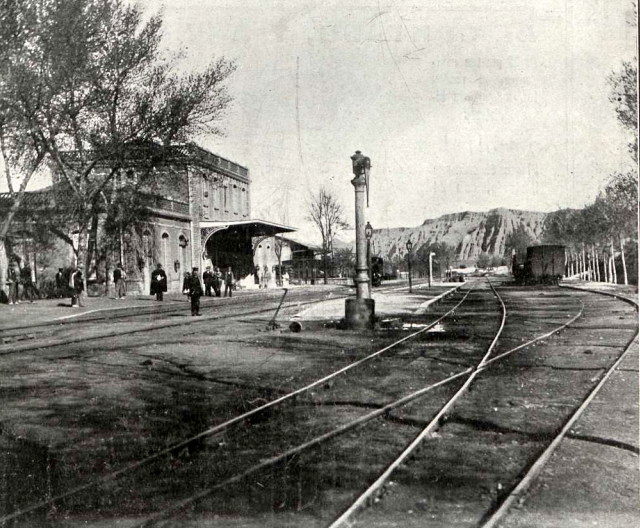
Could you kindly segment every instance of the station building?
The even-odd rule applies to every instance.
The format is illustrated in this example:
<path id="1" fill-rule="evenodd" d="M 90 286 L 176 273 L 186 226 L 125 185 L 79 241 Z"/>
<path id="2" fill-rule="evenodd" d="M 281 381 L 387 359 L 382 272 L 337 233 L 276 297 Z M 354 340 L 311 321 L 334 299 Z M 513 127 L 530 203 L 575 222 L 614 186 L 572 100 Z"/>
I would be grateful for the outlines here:
<path id="1" fill-rule="evenodd" d="M 169 291 L 180 292 L 184 273 L 197 266 L 202 274 L 206 267 L 232 268 L 239 287 L 258 287 L 255 278 L 256 266 L 266 266 L 262 245 L 266 239 L 274 241 L 275 236 L 296 231 L 292 227 L 256 218 L 251 215 L 251 181 L 249 169 L 192 143 L 161 149 L 162 162 L 154 167 L 161 175 L 155 180 L 161 183 L 146 191 L 144 197 L 147 213 L 142 226 L 140 242 L 134 252 L 126 243 L 108 259 L 110 271 L 105 273 L 101 264 L 96 262 L 88 274 L 90 282 L 104 284 L 116 263 L 122 259 L 128 278 L 128 292 L 149 293 L 151 272 L 157 263 L 162 264 L 167 274 Z M 35 247 L 26 228 L 14 232 L 14 253 L 31 262 L 35 272 L 39 271 L 38 260 L 47 262 L 50 270 L 75 264 L 73 249 L 67 244 L 60 242 L 47 258 L 37 258 L 29 248 Z M 123 172 L 126 178 L 136 178 L 136 163 L 148 152 L 149 146 L 137 151 L 129 157 L 131 168 Z M 305 257 L 300 249 L 310 250 L 304 244 L 287 241 L 285 245 L 285 260 L 292 260 L 296 251 L 300 258 Z M 90 239 L 90 243 L 99 245 L 100 240 Z M 38 215 L 37 207 L 27 213 Z M 267 265 L 275 266 L 272 256 Z M 37 203 L 29 198 L 26 203 Z M 264 246 L 276 247 L 267 242 Z M 96 232 L 93 237 L 101 236 Z"/>

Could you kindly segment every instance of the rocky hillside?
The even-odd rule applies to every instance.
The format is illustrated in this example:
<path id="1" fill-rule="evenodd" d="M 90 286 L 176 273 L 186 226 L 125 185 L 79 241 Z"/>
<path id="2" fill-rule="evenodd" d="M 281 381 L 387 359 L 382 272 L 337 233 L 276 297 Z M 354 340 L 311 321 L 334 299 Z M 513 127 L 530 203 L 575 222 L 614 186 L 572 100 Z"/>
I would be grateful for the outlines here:
<path id="1" fill-rule="evenodd" d="M 410 237 L 414 244 L 414 253 L 423 245 L 443 242 L 455 248 L 459 263 L 473 264 L 482 251 L 492 255 L 503 256 L 505 251 L 505 244 L 509 235 L 520 225 L 536 241 L 540 240 L 545 219 L 548 213 L 498 208 L 485 212 L 466 212 L 444 215 L 438 218 L 426 220 L 422 225 L 412 228 L 396 228 L 375 230 L 372 242 L 372 253 L 390 260 L 397 256 L 401 257 L 406 254 L 406 242 Z"/>

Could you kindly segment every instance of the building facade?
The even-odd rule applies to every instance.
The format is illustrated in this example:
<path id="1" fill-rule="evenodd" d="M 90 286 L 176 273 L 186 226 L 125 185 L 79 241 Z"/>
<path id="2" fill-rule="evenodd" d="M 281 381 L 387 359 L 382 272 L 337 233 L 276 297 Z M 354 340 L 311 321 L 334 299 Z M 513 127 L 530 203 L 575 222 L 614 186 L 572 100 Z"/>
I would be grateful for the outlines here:
<path id="1" fill-rule="evenodd" d="M 97 293 L 108 291 L 115 265 L 122 262 L 128 277 L 127 290 L 131 293 L 149 293 L 151 272 L 159 262 L 167 273 L 169 291 L 180 292 L 184 274 L 198 266 L 200 274 L 207 266 L 232 267 L 240 287 L 253 285 L 254 281 L 256 240 L 280 233 L 292 232 L 293 228 L 251 217 L 251 181 L 248 169 L 192 143 L 160 149 L 152 145 L 153 153 L 148 147 L 137 149 L 128 157 L 130 165 L 112 185 L 123 186 L 137 178 L 138 167 L 144 166 L 145 156 L 154 155 L 162 161 L 154 163 L 155 178 L 153 188 L 142 188 L 145 216 L 136 227 L 136 234 L 122 234 L 115 250 L 112 244 L 106 254 L 96 250 L 96 258 L 87 273 L 90 290 Z M 47 266 L 36 271 L 52 274 L 59 268 L 77 264 L 71 242 L 77 246 L 77 234 L 70 233 L 66 243 L 58 240 L 55 251 L 48 251 Z M 101 248 L 103 233 L 99 228 L 89 234 L 89 243 Z M 14 254 L 22 259 L 35 260 L 32 254 L 22 255 L 25 244 L 16 243 Z M 34 217 L 41 213 L 37 209 L 27 212 Z M 25 239 L 26 235 L 21 234 L 17 238 Z M 73 153 L 68 153 L 71 164 Z"/>

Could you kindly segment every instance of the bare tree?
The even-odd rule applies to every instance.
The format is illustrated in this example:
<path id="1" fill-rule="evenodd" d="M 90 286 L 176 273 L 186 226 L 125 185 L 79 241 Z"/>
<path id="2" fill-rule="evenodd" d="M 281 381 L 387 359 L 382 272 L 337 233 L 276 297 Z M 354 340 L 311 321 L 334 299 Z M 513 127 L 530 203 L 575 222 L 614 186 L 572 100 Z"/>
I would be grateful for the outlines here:
<path id="1" fill-rule="evenodd" d="M 344 215 L 343 207 L 339 202 L 336 197 L 322 186 L 312 197 L 308 205 L 309 216 L 307 218 L 314 223 L 320 232 L 322 239 L 322 250 L 324 277 L 324 283 L 327 284 L 328 266 L 328 261 L 333 252 L 333 243 L 334 237 L 338 231 L 349 227 Z"/>
<path id="2" fill-rule="evenodd" d="M 11 83 L 4 92 L 12 103 L 19 100 L 18 82 L 30 82 L 36 89 L 38 105 L 30 105 L 31 114 L 13 112 L 17 117 L 15 128 L 37 140 L 38 148 L 30 157 L 37 160 L 37 153 L 47 157 L 54 172 L 54 184 L 66 195 L 65 206 L 79 236 L 77 254 L 88 270 L 92 257 L 89 233 L 99 214 L 112 212 L 120 190 L 127 182 L 132 153 L 147 149 L 147 165 L 142 172 L 138 166 L 135 176 L 152 175 L 154 166 L 163 162 L 163 148 L 188 140 L 198 133 L 221 134 L 220 123 L 231 101 L 224 82 L 235 69 L 235 64 L 223 58 L 214 60 L 202 72 L 183 75 L 175 73 L 173 63 L 163 58 L 160 51 L 162 21 L 160 16 L 145 18 L 140 7 L 123 0 L 44 0 L 37 5 L 25 38 L 28 60 L 16 61 L 21 68 L 8 78 Z M 151 144 L 159 147 L 149 150 Z"/>
<path id="3" fill-rule="evenodd" d="M 38 55 L 29 45 L 32 28 L 38 23 L 38 12 L 34 3 L 18 3 L 7 0 L 0 0 L 0 162 L 3 166 L 8 189 L 8 205 L 0 222 L 0 288 L 5 288 L 8 263 L 6 243 L 10 228 L 24 202 L 24 195 L 33 176 L 42 167 L 46 152 L 41 140 L 35 132 L 34 127 L 44 100 L 55 96 L 53 90 L 38 80 L 31 70 L 38 60 Z"/>

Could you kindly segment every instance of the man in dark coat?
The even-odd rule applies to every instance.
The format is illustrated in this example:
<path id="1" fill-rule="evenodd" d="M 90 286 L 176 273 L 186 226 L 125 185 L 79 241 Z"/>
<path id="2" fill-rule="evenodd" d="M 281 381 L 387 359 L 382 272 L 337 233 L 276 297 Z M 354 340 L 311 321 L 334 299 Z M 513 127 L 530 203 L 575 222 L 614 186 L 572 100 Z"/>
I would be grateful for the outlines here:
<path id="1" fill-rule="evenodd" d="M 28 263 L 26 261 L 20 272 L 21 280 L 23 287 L 23 301 L 29 299 L 30 303 L 34 303 L 34 298 L 36 295 L 35 288 L 32 280 L 31 269 Z"/>
<path id="2" fill-rule="evenodd" d="M 156 269 L 152 274 L 151 281 L 151 295 L 156 295 L 156 301 L 163 301 L 163 293 L 167 291 L 167 277 L 165 272 L 162 268 L 162 264 L 158 263 Z"/>
<path id="3" fill-rule="evenodd" d="M 9 287 L 9 305 L 20 304 L 19 296 L 20 270 L 16 261 L 13 264 L 9 266 L 8 271 L 7 283 Z"/>
<path id="4" fill-rule="evenodd" d="M 203 294 L 203 291 L 199 276 L 198 268 L 194 266 L 189 278 L 185 280 L 185 287 L 182 291 L 190 297 L 191 305 L 191 316 L 200 316 L 200 299 Z"/>
<path id="5" fill-rule="evenodd" d="M 64 272 L 63 268 L 59 268 L 59 269 L 55 277 L 55 298 L 62 298 L 65 290 L 64 281 Z"/>
<path id="6" fill-rule="evenodd" d="M 218 267 L 214 267 L 213 278 L 213 286 L 216 298 L 221 296 L 222 277 L 222 273 Z"/>
<path id="7" fill-rule="evenodd" d="M 228 292 L 230 298 L 232 296 L 232 292 L 235 280 L 234 275 L 230 266 L 226 270 L 224 277 L 224 282 L 225 286 L 224 297 L 226 297 Z"/>
<path id="8" fill-rule="evenodd" d="M 211 271 L 211 267 L 207 266 L 206 270 L 203 274 L 203 280 L 205 288 L 205 296 L 212 296 L 212 289 L 214 277 L 213 273 Z"/>

